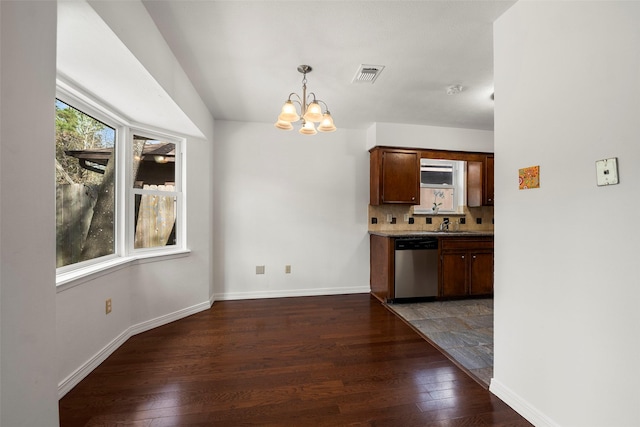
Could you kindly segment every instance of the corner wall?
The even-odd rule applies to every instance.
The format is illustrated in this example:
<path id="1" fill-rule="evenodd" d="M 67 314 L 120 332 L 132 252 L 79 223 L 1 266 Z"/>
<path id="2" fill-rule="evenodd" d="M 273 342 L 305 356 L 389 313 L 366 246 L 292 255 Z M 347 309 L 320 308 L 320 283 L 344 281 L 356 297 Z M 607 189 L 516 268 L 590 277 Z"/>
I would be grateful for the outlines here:
<path id="1" fill-rule="evenodd" d="M 55 223 L 54 219 L 55 201 L 53 188 L 54 166 L 54 144 L 45 142 L 54 140 L 54 114 L 56 47 L 56 2 L 41 2 L 1 1 L 0 6 L 0 61 L 2 66 L 0 84 L 0 195 L 0 295 L 0 382 L 2 386 L 0 398 L 0 425 L 15 427 L 50 427 L 58 424 L 55 353 Z"/>
<path id="2" fill-rule="evenodd" d="M 639 30 L 640 2 L 529 2 L 518 2 L 494 23 L 495 88 L 495 193 L 500 203 L 495 206 L 495 367 L 491 390 L 538 426 L 635 426 L 639 421 L 640 343 L 640 296 L 637 243 L 640 239 L 637 216 L 640 205 L 637 195 L 640 178 L 640 80 Z M 618 157 L 621 184 L 605 187 L 596 186 L 595 160 Z M 518 190 L 518 169 L 540 164 L 540 189 Z"/>

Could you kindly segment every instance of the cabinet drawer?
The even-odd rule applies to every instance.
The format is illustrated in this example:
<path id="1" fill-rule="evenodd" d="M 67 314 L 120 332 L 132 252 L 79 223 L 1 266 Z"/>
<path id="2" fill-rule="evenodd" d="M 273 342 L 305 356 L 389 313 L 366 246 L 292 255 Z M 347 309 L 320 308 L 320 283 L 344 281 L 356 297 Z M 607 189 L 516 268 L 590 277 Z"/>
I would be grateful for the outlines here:
<path id="1" fill-rule="evenodd" d="M 493 238 L 489 237 L 461 238 L 457 238 L 441 238 L 440 243 L 440 248 L 443 250 L 451 250 L 460 249 L 464 250 L 471 249 L 493 249 L 494 245 Z"/>

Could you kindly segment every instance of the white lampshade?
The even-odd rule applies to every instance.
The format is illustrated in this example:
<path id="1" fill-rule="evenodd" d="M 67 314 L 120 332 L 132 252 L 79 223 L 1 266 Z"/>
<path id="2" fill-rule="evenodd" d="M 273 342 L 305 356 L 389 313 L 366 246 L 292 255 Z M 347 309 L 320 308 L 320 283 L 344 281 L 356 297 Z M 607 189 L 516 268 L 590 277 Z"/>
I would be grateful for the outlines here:
<path id="1" fill-rule="evenodd" d="M 279 120 L 273 125 L 277 128 L 283 130 L 292 130 L 293 128 L 292 124 L 290 122 L 282 120 Z"/>
<path id="2" fill-rule="evenodd" d="M 318 127 L 318 131 L 323 132 L 332 132 L 336 130 L 336 128 L 333 122 L 333 120 L 328 110 L 323 116 L 322 120 L 319 126 Z"/>
<path id="3" fill-rule="evenodd" d="M 307 109 L 303 117 L 304 117 L 305 121 L 310 122 L 320 122 L 322 119 L 322 111 L 320 106 L 317 102 L 313 102 L 308 105 Z"/>
<path id="4" fill-rule="evenodd" d="M 315 135 L 317 132 L 314 123 L 309 121 L 306 121 L 303 126 L 300 130 L 299 133 L 306 135 Z"/>
<path id="5" fill-rule="evenodd" d="M 287 100 L 283 106 L 280 115 L 278 116 L 278 120 L 292 122 L 299 121 L 300 117 L 297 113 L 295 106 L 291 100 Z"/>

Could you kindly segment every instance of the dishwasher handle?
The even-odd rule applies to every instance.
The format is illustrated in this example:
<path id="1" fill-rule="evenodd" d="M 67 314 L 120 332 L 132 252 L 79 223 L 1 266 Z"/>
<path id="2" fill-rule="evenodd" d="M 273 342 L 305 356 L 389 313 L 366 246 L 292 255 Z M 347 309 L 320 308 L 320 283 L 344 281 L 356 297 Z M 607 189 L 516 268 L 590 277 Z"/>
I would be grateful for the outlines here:
<path id="1" fill-rule="evenodd" d="M 395 239 L 395 250 L 433 250 L 438 249 L 438 239 L 431 237 L 423 237 L 419 238 L 399 238 Z"/>

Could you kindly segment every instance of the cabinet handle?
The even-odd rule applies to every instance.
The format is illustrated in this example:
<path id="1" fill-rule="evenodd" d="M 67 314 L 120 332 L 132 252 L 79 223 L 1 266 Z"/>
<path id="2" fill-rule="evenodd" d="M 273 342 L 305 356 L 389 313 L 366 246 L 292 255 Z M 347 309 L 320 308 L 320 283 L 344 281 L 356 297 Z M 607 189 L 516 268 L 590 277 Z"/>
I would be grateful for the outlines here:
<path id="1" fill-rule="evenodd" d="M 473 259 L 476 259 L 476 256 L 474 254 Z"/>
<path id="2" fill-rule="evenodd" d="M 465 257 L 466 256 L 462 255 L 461 258 L 464 259 Z"/>
<path id="3" fill-rule="evenodd" d="M 412 197 L 411 200 L 414 201 L 415 199 L 415 197 Z"/>

